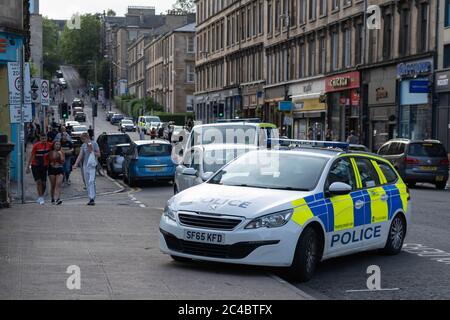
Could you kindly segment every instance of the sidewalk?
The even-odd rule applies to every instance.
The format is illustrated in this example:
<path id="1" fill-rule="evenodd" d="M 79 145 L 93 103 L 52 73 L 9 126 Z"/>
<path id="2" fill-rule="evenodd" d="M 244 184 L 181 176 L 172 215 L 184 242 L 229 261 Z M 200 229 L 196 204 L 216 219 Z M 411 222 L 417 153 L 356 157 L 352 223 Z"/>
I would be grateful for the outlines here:
<path id="1" fill-rule="evenodd" d="M 311 298 L 298 289 L 271 276 L 264 269 L 248 267 L 198 263 L 183 264 L 175 262 L 168 256 L 160 253 L 158 228 L 161 215 L 161 210 L 121 206 L 115 201 L 125 201 L 126 192 L 112 196 L 100 197 L 95 207 L 87 207 L 82 200 L 65 202 L 62 206 L 40 206 L 36 204 L 16 205 L 12 208 L 0 211 L 0 299 L 186 299 L 230 299 L 237 300 L 306 299 Z M 71 274 L 66 273 L 68 267 L 74 265 L 80 267 L 81 285 L 80 290 L 69 290 L 65 284 Z"/>
<path id="2" fill-rule="evenodd" d="M 84 189 L 84 184 L 82 178 L 82 172 L 80 168 L 76 168 L 78 169 L 73 171 L 70 177 L 71 182 L 70 186 L 63 184 L 63 190 L 62 188 L 61 198 L 63 201 L 76 198 L 83 198 L 87 199 L 87 193 Z M 96 184 L 98 195 L 116 192 L 120 192 L 118 191 L 124 188 L 106 176 L 97 175 Z M 34 203 L 38 197 L 36 187 L 32 174 L 24 174 L 25 203 Z M 12 203 L 13 207 L 16 203 L 20 203 L 20 192 L 18 189 L 17 183 L 13 182 L 11 184 L 11 196 L 13 200 Z M 45 201 L 47 202 L 51 201 L 50 196 L 50 181 L 47 179 L 47 187 L 45 195 Z M 32 147 L 30 143 L 27 147 L 27 161 Z"/>

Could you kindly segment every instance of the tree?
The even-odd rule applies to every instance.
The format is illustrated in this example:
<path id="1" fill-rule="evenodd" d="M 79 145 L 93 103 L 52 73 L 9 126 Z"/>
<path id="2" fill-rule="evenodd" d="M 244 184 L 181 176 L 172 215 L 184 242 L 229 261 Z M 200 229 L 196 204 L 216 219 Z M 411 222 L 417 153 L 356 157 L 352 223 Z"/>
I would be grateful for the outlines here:
<path id="1" fill-rule="evenodd" d="M 110 17 L 114 17 L 116 16 L 116 12 L 114 10 L 110 9 L 108 9 L 106 15 Z"/>
<path id="2" fill-rule="evenodd" d="M 179 11 L 186 13 L 195 13 L 195 9 L 196 9 L 194 0 L 176 0 L 175 4 L 173 5 L 173 9 Z"/>
<path id="3" fill-rule="evenodd" d="M 101 23 L 98 15 L 86 14 L 81 16 L 81 25 L 80 29 L 69 29 L 66 25 L 61 35 L 61 48 L 62 54 L 68 64 L 72 64 L 77 67 L 81 76 L 86 79 L 90 72 L 93 73 L 93 63 L 87 62 L 96 60 L 98 67 L 103 58 L 100 53 L 101 35 Z M 92 80 L 95 78 L 91 77 L 89 78 Z"/>
<path id="4" fill-rule="evenodd" d="M 59 67 L 62 61 L 59 44 L 59 31 L 57 25 L 51 20 L 44 16 L 43 21 L 43 76 L 47 79 L 51 79 L 54 74 Z"/>

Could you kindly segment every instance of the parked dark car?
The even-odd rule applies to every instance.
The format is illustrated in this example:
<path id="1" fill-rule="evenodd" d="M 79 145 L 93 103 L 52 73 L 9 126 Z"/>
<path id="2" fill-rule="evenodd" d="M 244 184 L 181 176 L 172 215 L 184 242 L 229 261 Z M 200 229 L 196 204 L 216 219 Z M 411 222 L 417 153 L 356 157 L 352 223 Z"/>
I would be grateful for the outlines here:
<path id="1" fill-rule="evenodd" d="M 387 142 L 378 150 L 378 154 L 391 162 L 398 171 L 402 178 L 409 186 L 413 187 L 416 183 L 425 182 L 435 184 L 437 189 L 444 189 L 449 177 L 449 161 L 447 152 L 441 142 L 436 140 L 421 140 L 395 139 Z"/>
<path id="2" fill-rule="evenodd" d="M 124 157 L 128 152 L 130 148 L 130 143 L 125 143 L 127 144 L 119 144 L 113 147 L 110 156 L 107 158 L 106 163 L 106 167 L 108 175 L 112 177 L 117 177 L 117 176 L 122 174 Z"/>
<path id="3" fill-rule="evenodd" d="M 77 121 L 82 122 L 86 122 L 86 114 L 83 112 L 76 112 L 74 116 L 74 120 Z"/>
<path id="4" fill-rule="evenodd" d="M 115 114 L 115 113 L 111 111 L 107 111 L 106 114 L 106 121 L 110 121 L 112 116 Z"/>
<path id="5" fill-rule="evenodd" d="M 106 132 L 101 134 L 97 139 L 97 142 L 99 146 L 101 154 L 99 161 L 102 165 L 105 165 L 107 159 L 111 154 L 113 147 L 119 144 L 131 143 L 131 138 L 127 134 L 123 133 L 106 133 Z"/>
<path id="6" fill-rule="evenodd" d="M 119 122 L 124 119 L 124 115 L 120 114 L 115 114 L 111 117 L 110 122 L 110 123 L 114 125 L 115 124 L 121 123 Z"/>

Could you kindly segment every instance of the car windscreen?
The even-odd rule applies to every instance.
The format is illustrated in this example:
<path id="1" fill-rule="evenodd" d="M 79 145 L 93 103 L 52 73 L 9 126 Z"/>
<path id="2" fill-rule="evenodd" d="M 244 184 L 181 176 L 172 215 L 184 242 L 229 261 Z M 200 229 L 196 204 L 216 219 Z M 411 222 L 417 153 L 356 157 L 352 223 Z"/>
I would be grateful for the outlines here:
<path id="1" fill-rule="evenodd" d="M 203 159 L 203 172 L 211 172 L 215 173 L 217 171 L 226 164 L 232 160 L 246 153 L 248 151 L 244 149 L 228 149 L 223 150 L 209 150 L 204 152 Z"/>
<path id="2" fill-rule="evenodd" d="M 193 135 L 193 145 L 218 144 L 251 144 L 255 144 L 256 127 L 252 126 L 238 125 L 232 125 L 228 126 L 215 126 L 201 127 L 194 130 Z"/>
<path id="3" fill-rule="evenodd" d="M 73 127 L 73 131 L 76 132 L 83 132 L 87 131 L 87 127 L 79 126 L 81 127 Z"/>
<path id="4" fill-rule="evenodd" d="M 138 155 L 143 157 L 162 156 L 170 156 L 171 154 L 171 145 L 167 144 L 155 144 L 157 143 L 153 144 L 139 146 L 138 151 Z"/>
<path id="5" fill-rule="evenodd" d="M 240 186 L 260 188 L 288 190 L 311 191 L 316 187 L 321 175 L 328 160 L 327 158 L 305 155 L 280 152 L 256 151 L 252 151 L 232 162 L 221 170 L 211 179 L 209 183 L 233 186 Z"/>
<path id="6" fill-rule="evenodd" d="M 160 118 L 158 117 L 145 117 L 144 119 L 146 123 L 155 122 L 160 122 Z"/>
<path id="7" fill-rule="evenodd" d="M 408 155 L 412 156 L 423 157 L 447 157 L 447 154 L 442 144 L 434 143 L 411 143 L 409 146 Z"/>
<path id="8" fill-rule="evenodd" d="M 108 144 L 111 145 L 115 145 L 120 144 L 129 143 L 131 140 L 129 136 L 124 134 L 125 135 L 114 135 L 108 136 Z"/>
<path id="9" fill-rule="evenodd" d="M 122 120 L 122 124 L 133 125 L 133 121 L 129 120 Z"/>

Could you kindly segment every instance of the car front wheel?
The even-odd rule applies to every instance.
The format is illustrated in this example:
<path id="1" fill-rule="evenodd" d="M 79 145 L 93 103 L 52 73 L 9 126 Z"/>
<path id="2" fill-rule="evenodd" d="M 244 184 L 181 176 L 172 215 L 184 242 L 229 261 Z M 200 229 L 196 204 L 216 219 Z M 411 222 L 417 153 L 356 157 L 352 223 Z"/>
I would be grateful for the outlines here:
<path id="1" fill-rule="evenodd" d="M 288 271 L 288 277 L 292 280 L 298 282 L 305 282 L 311 279 L 321 259 L 322 252 L 321 251 L 323 246 L 318 233 L 313 227 L 307 227 L 299 238 L 295 252 L 294 260 Z"/>

